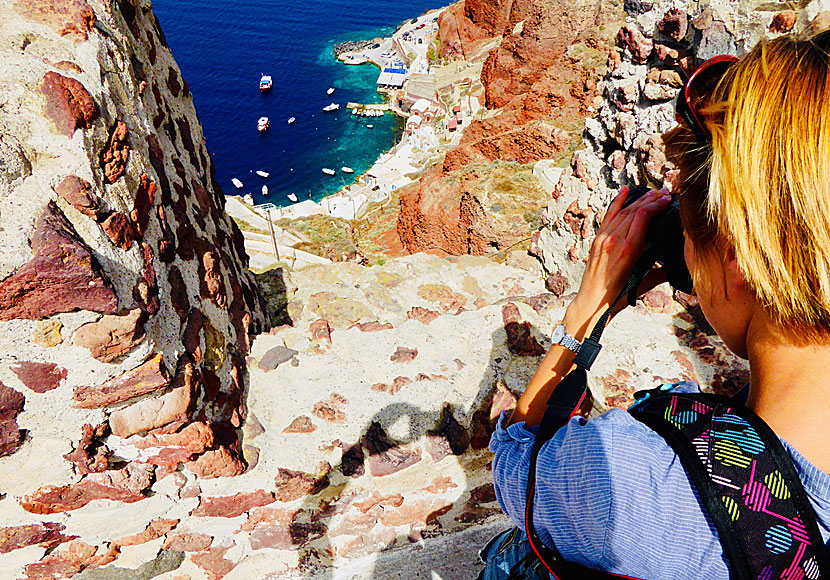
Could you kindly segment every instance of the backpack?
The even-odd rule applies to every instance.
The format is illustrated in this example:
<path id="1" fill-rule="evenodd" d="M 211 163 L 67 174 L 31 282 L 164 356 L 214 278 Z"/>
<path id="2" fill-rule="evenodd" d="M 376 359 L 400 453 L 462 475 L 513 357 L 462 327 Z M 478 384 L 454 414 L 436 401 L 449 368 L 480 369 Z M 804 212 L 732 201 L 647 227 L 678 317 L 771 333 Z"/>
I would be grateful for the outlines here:
<path id="1" fill-rule="evenodd" d="M 828 555 L 811 506 L 790 457 L 775 434 L 759 417 L 741 404 L 727 397 L 701 393 L 672 393 L 672 385 L 663 385 L 652 390 L 638 392 L 629 413 L 662 436 L 677 454 L 717 529 L 734 578 L 740 580 L 817 580 L 830 577 Z M 532 520 L 536 459 L 541 448 L 573 414 L 585 393 L 585 379 L 577 370 L 561 382 L 551 397 L 535 440 L 530 462 L 525 519 L 527 528 L 520 535 L 532 548 L 505 577 L 526 578 L 545 578 L 545 570 L 555 579 L 600 579 L 628 577 L 593 570 L 564 560 L 557 551 L 543 545 L 534 531 Z"/>

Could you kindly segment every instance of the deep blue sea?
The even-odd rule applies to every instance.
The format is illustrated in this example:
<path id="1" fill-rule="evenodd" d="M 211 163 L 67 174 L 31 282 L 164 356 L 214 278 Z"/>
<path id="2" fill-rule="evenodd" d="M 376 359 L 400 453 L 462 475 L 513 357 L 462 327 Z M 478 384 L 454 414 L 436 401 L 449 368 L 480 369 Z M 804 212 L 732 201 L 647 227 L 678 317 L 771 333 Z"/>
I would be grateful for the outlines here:
<path id="1" fill-rule="evenodd" d="M 353 117 L 345 107 L 347 102 L 374 103 L 384 102 L 374 86 L 380 71 L 373 65 L 346 66 L 334 59 L 334 43 L 390 35 L 401 22 L 447 4 L 447 0 L 307 0 L 206 0 L 200 3 L 181 0 L 155 0 L 153 6 L 175 57 L 191 90 L 220 184 L 226 194 L 252 193 L 257 203 L 291 204 L 286 195 L 294 192 L 301 201 L 311 196 L 317 200 L 347 185 L 395 143 L 401 132 L 401 121 L 391 113 L 379 118 Z M 260 94 L 259 81 L 262 73 L 273 76 L 273 90 Z M 261 136 L 255 127 L 260 116 L 270 117 L 270 129 Z M 341 111 L 326 113 L 321 109 L 333 101 L 341 104 Z M 231 183 L 233 176 L 241 180 L 245 187 L 239 191 Z M 338 170 L 334 177 L 322 173 L 323 166 Z M 342 165 L 354 168 L 354 176 L 340 172 Z M 267 179 L 255 175 L 256 169 L 271 173 Z M 261 196 L 262 184 L 269 186 L 268 198 Z M 330 86 L 336 89 L 330 97 L 325 93 Z M 293 124 L 286 123 L 290 117 L 297 117 Z"/>

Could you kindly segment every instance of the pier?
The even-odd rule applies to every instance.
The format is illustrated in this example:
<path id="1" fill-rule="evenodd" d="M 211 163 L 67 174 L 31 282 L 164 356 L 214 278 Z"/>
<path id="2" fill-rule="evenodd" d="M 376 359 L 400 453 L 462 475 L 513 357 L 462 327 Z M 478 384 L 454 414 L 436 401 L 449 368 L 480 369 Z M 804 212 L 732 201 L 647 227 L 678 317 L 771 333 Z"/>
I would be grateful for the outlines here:
<path id="1" fill-rule="evenodd" d="M 347 109 L 370 110 L 386 111 L 390 110 L 389 105 L 385 103 L 381 104 L 362 104 L 350 102 L 346 106 Z"/>

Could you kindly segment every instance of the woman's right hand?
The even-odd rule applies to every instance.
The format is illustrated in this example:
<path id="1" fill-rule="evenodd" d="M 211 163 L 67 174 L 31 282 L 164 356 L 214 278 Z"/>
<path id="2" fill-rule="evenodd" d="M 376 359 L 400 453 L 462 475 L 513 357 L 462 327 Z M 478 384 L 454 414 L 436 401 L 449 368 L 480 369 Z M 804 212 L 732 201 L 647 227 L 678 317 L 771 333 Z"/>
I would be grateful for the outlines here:
<path id="1" fill-rule="evenodd" d="M 629 188 L 624 186 L 609 207 L 590 249 L 586 270 L 583 276 L 578 293 L 569 307 L 569 311 L 576 310 L 578 318 L 594 320 L 610 307 L 622 290 L 636 262 L 644 250 L 646 234 L 652 218 L 661 212 L 669 205 L 671 198 L 667 191 L 651 190 L 629 206 L 624 207 Z M 640 290 L 647 291 L 663 281 L 664 277 L 658 269 L 650 273 Z"/>

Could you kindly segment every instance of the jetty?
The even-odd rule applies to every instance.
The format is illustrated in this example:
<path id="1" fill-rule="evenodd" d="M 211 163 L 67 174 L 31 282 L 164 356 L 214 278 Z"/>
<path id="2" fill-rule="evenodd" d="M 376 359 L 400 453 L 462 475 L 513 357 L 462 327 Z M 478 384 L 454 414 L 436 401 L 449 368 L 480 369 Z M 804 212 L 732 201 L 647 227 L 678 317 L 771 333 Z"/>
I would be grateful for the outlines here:
<path id="1" fill-rule="evenodd" d="M 350 110 L 354 109 L 363 110 L 368 110 L 389 111 L 390 107 L 388 103 L 376 104 L 362 104 L 351 102 L 346 104 L 346 108 Z"/>

